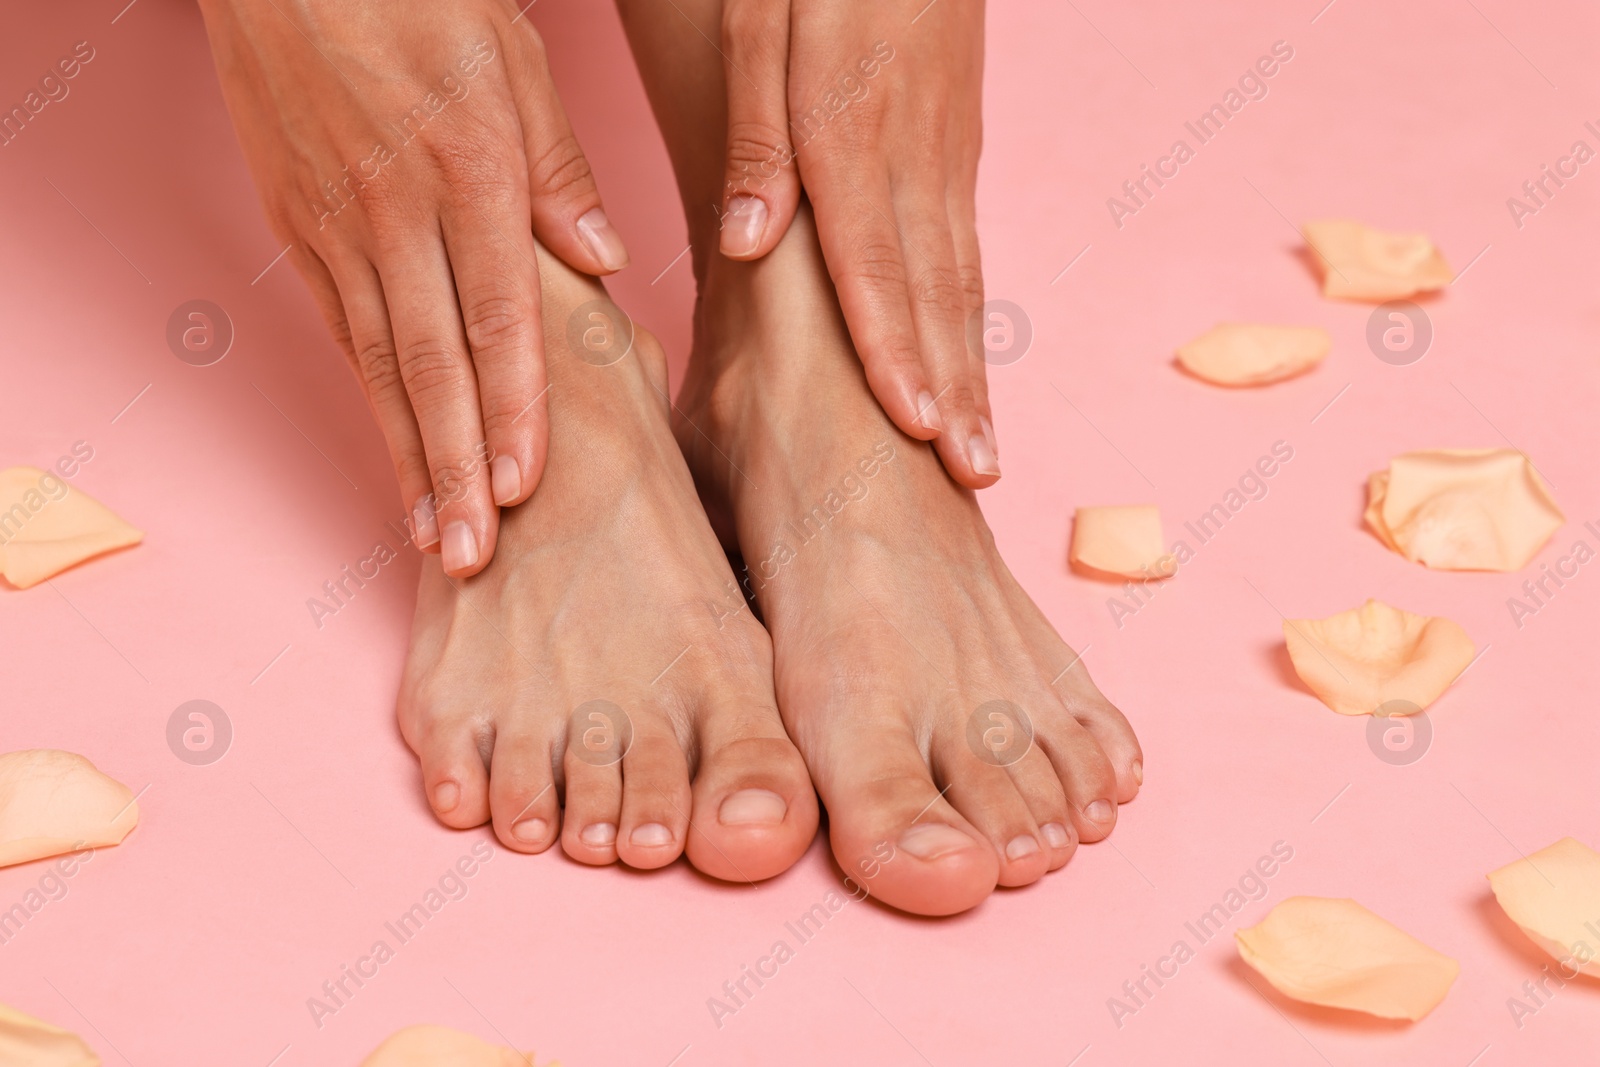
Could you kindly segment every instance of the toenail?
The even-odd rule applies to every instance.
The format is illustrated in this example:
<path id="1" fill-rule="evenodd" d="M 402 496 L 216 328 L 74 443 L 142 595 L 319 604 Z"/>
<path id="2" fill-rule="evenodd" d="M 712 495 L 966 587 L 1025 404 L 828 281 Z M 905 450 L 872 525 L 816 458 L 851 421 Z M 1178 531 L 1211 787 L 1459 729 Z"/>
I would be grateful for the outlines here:
<path id="1" fill-rule="evenodd" d="M 495 502 L 502 506 L 508 505 L 520 495 L 522 482 L 519 466 L 513 457 L 506 455 L 496 456 L 491 465 L 491 486 Z"/>
<path id="2" fill-rule="evenodd" d="M 630 833 L 630 843 L 636 846 L 647 847 L 661 847 L 671 844 L 675 838 L 672 832 L 667 826 L 656 823 L 647 823 L 637 827 Z"/>
<path id="3" fill-rule="evenodd" d="M 475 534 L 465 521 L 457 520 L 448 524 L 443 531 L 441 551 L 443 566 L 447 573 L 470 568 L 478 562 L 479 552 Z"/>
<path id="4" fill-rule="evenodd" d="M 1000 472 L 997 458 L 993 450 L 982 435 L 971 435 L 968 444 L 968 452 L 969 460 L 974 470 L 981 475 L 998 476 Z"/>
<path id="5" fill-rule="evenodd" d="M 1095 823 L 1104 823 L 1110 821 L 1114 814 L 1114 806 L 1108 801 L 1103 799 L 1092 802 L 1085 810 L 1086 816 Z"/>
<path id="6" fill-rule="evenodd" d="M 525 843 L 535 843 L 544 839 L 547 832 L 547 822 L 541 818 L 532 818 L 516 823 L 511 829 L 512 836 Z"/>
<path id="7" fill-rule="evenodd" d="M 744 789 L 729 795 L 719 807 L 719 821 L 725 825 L 771 824 L 781 823 L 788 807 L 784 799 L 772 791 L 761 789 Z"/>
<path id="8" fill-rule="evenodd" d="M 1061 824 L 1052 822 L 1041 827 L 1041 832 L 1051 848 L 1062 849 L 1068 847 L 1072 841 L 1067 829 Z"/>
<path id="9" fill-rule="evenodd" d="M 1014 861 L 1023 859 L 1040 851 L 1040 846 L 1036 838 L 1030 835 L 1022 835 L 1012 839 L 1007 845 L 1005 850 L 1007 858 Z"/>
<path id="10" fill-rule="evenodd" d="M 616 833 L 616 827 L 608 822 L 588 825 L 580 834 L 580 838 L 583 843 L 592 847 L 601 847 L 610 845 L 615 841 Z"/>
<path id="11" fill-rule="evenodd" d="M 1143 774 L 1142 761 L 1136 759 L 1131 765 L 1130 772 L 1137 785 L 1142 785 L 1143 779 Z"/>
<path id="12" fill-rule="evenodd" d="M 900 837 L 899 844 L 903 850 L 920 859 L 929 860 L 960 850 L 970 848 L 975 844 L 969 836 L 954 828 L 943 824 L 929 823 L 910 828 Z"/>
<path id="13" fill-rule="evenodd" d="M 455 808 L 459 800 L 460 790 L 457 784 L 452 781 L 444 781 L 435 786 L 434 793 L 435 809 L 441 813 L 449 812 Z"/>

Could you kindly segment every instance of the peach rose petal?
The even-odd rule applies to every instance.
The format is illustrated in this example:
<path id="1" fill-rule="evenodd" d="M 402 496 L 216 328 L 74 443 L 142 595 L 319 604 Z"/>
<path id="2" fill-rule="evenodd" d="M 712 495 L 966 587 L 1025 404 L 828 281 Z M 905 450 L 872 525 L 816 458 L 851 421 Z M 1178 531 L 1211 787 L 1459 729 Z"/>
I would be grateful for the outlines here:
<path id="1" fill-rule="evenodd" d="M 1437 570 L 1515 571 L 1526 565 L 1565 521 L 1544 482 L 1525 455 L 1513 449 L 1445 449 L 1409 452 L 1393 457 L 1387 470 L 1370 475 L 1365 522 L 1387 546 L 1411 560 Z"/>
<path id="2" fill-rule="evenodd" d="M 1350 220 L 1328 220 L 1304 223 L 1301 231 L 1323 271 L 1323 295 L 1329 298 L 1381 303 L 1444 288 L 1455 276 L 1427 235 L 1411 233 L 1387 233 Z"/>
<path id="3" fill-rule="evenodd" d="M 1298 896 L 1280 902 L 1260 924 L 1234 933 L 1241 958 L 1286 996 L 1311 1004 L 1365 1012 L 1382 1018 L 1419 1020 L 1442 1001 L 1459 972 L 1458 963 L 1405 933 L 1353 900 Z"/>
<path id="4" fill-rule="evenodd" d="M 138 823 L 139 811 L 132 790 L 97 770 L 89 760 L 77 754 L 57 750 L 39 749 L 0 754 L 0 867 L 121 842 Z"/>
<path id="5" fill-rule="evenodd" d="M 14 586 L 25 589 L 92 557 L 141 542 L 143 534 L 86 493 L 71 488 L 55 474 L 30 467 L 15 467 L 0 471 L 0 573 Z"/>
<path id="6" fill-rule="evenodd" d="M 1076 510 L 1069 559 L 1073 567 L 1099 574 L 1141 579 L 1170 577 L 1175 569 L 1174 561 L 1163 546 L 1159 509 L 1153 505 L 1081 507 Z"/>
<path id="7" fill-rule="evenodd" d="M 76 1034 L 27 1015 L 0 1003 L 0 1064 L 34 1067 L 99 1067 L 102 1061 Z"/>
<path id="8" fill-rule="evenodd" d="M 1566 966 L 1568 976 L 1573 968 L 1591 976 L 1600 977 L 1600 854 L 1569 836 L 1525 858 L 1493 871 L 1487 876 L 1497 900 L 1507 914 L 1539 948 Z"/>
<path id="9" fill-rule="evenodd" d="M 1472 641 L 1463 628 L 1449 619 L 1417 615 L 1371 599 L 1360 607 L 1322 619 L 1286 620 L 1283 625 L 1284 640 L 1296 673 L 1327 707 L 1343 715 L 1375 714 L 1390 701 L 1402 701 L 1415 706 L 1414 712 L 1387 708 L 1384 714 L 1415 714 L 1436 700 L 1470 664 L 1476 652 Z"/>
<path id="10" fill-rule="evenodd" d="M 388 1038 L 363 1061 L 361 1067 L 518 1067 L 526 1067 L 534 1061 L 533 1053 L 523 1054 L 501 1046 L 491 1045 L 472 1035 L 444 1027 L 432 1025 L 416 1025 L 400 1030 Z"/>
<path id="11" fill-rule="evenodd" d="M 1283 380 L 1308 371 L 1326 357 L 1332 346 L 1332 336 L 1324 329 L 1312 327 L 1223 323 L 1179 348 L 1176 353 L 1179 363 L 1192 374 L 1214 384 L 1237 387 L 1263 385 Z"/>

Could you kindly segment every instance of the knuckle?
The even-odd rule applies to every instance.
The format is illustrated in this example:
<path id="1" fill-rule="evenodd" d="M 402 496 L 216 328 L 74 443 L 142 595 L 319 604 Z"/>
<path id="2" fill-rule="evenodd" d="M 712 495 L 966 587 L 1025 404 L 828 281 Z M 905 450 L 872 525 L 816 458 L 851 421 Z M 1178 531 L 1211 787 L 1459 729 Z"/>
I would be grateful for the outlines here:
<path id="1" fill-rule="evenodd" d="M 399 357 L 399 366 L 405 385 L 419 416 L 446 408 L 466 399 L 470 383 L 466 370 L 466 357 L 455 344 L 436 338 L 425 338 L 406 345 Z"/>
<path id="2" fill-rule="evenodd" d="M 752 170 L 773 171 L 793 155 L 784 132 L 764 121 L 739 121 L 730 125 L 727 142 L 727 156 L 730 168 L 744 172 Z M 771 177 L 771 173 L 762 173 L 762 177 Z"/>
<path id="3" fill-rule="evenodd" d="M 352 347 L 354 362 L 361 379 L 373 394 L 384 394 L 400 386 L 401 380 L 396 351 L 392 340 L 387 337 L 377 337 Z"/>
<path id="4" fill-rule="evenodd" d="M 565 199 L 586 195 L 594 186 L 591 168 L 575 137 L 568 132 L 545 148 L 530 162 L 529 171 L 531 184 L 537 195 Z"/>
<path id="5" fill-rule="evenodd" d="M 942 316 L 960 315 L 965 307 L 965 295 L 961 286 L 949 272 L 934 267 L 919 274 L 910 287 L 910 298 L 914 306 L 920 310 Z"/>
<path id="6" fill-rule="evenodd" d="M 984 301 L 984 285 L 981 267 L 974 263 L 961 265 L 957 271 L 958 282 L 964 298 L 966 308 L 973 309 L 981 307 Z"/>
<path id="7" fill-rule="evenodd" d="M 528 342 L 531 332 L 532 311 L 526 302 L 503 292 L 463 300 L 467 307 L 465 318 L 467 339 L 473 354 L 496 354 L 522 347 Z"/>

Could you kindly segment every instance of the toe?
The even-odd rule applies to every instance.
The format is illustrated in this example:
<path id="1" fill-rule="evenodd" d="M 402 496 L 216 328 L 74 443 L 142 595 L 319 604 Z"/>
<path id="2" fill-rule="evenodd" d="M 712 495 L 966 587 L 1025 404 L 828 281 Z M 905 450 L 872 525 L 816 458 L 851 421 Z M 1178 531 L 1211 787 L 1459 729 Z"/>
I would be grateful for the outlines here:
<path id="1" fill-rule="evenodd" d="M 997 884 L 1004 886 L 1022 886 L 1038 880 L 1049 869 L 1053 854 L 1006 766 L 974 755 L 963 735 L 935 747 L 936 778 L 948 787 L 945 796 L 949 803 L 988 839 L 999 861 Z"/>
<path id="2" fill-rule="evenodd" d="M 709 708 L 700 725 L 701 760 L 693 786 L 693 815 L 686 849 L 692 863 L 705 874 L 728 880 L 757 881 L 771 877 L 791 867 L 814 840 L 819 818 L 815 794 L 801 756 L 784 734 L 775 709 L 749 723 L 749 717 Z"/>
<path id="3" fill-rule="evenodd" d="M 562 849 L 572 858 L 584 863 L 600 865 L 614 863 L 618 857 L 617 840 L 623 791 L 620 761 L 600 762 L 593 757 L 583 759 L 570 743 L 562 760 L 565 785 L 565 802 L 561 832 Z"/>
<path id="4" fill-rule="evenodd" d="M 810 766 L 830 818 L 830 842 L 836 859 L 852 882 L 887 904 L 921 915 L 950 915 L 973 908 L 994 890 L 1000 864 L 986 837 L 942 797 L 908 727 L 900 720 L 896 725 L 830 734 L 839 740 Z"/>
<path id="5" fill-rule="evenodd" d="M 1023 756 L 1006 767 L 1013 784 L 1039 829 L 1039 841 L 1048 856 L 1047 869 L 1052 871 L 1064 866 L 1076 850 L 1078 837 L 1061 782 L 1049 760 L 1037 744 Z"/>
<path id="6" fill-rule="evenodd" d="M 677 740 L 664 729 L 657 734 L 641 728 L 623 762 L 623 794 L 617 842 L 617 855 L 630 866 L 643 869 L 659 868 L 674 861 L 683 851 L 691 801 L 687 761 Z"/>
<path id="7" fill-rule="evenodd" d="M 1038 725 L 1035 741 L 1050 761 L 1065 793 L 1072 821 L 1081 840 L 1087 842 L 1098 841 L 1107 836 L 1115 825 L 1117 813 L 1118 779 L 1112 764 L 1093 735 L 1071 715 L 1045 713 Z"/>
<path id="8" fill-rule="evenodd" d="M 1074 659 L 1073 666 L 1062 675 L 1056 688 L 1069 712 L 1093 737 L 1114 770 L 1116 781 L 1115 798 L 1118 803 L 1130 802 L 1138 792 L 1143 780 L 1143 761 L 1142 750 L 1132 727 L 1124 715 L 1102 695 L 1089 676 L 1086 668 L 1069 649 L 1062 646 Z"/>
<path id="9" fill-rule="evenodd" d="M 496 739 L 490 766 L 489 799 L 495 833 L 502 843 L 514 850 L 533 853 L 542 852 L 554 843 L 560 823 L 559 805 L 555 790 L 549 738 L 529 732 L 502 732 Z"/>
<path id="10" fill-rule="evenodd" d="M 486 755 L 491 744 L 492 728 L 467 716 L 435 715 L 424 713 L 415 717 L 423 724 L 417 731 L 408 731 L 408 740 L 419 759 L 426 797 L 437 818 L 446 825 L 458 829 L 476 827 L 490 820 Z"/>

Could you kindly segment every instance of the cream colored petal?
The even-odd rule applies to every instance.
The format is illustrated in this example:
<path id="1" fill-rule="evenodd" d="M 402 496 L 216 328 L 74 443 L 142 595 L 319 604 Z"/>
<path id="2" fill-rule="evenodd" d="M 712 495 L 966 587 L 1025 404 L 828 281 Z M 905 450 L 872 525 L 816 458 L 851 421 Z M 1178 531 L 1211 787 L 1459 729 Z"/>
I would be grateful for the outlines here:
<path id="1" fill-rule="evenodd" d="M 14 587 L 27 588 L 96 555 L 141 542 L 143 534 L 103 505 L 51 473 L 29 467 L 13 467 L 0 472 L 0 572 Z"/>
<path id="2" fill-rule="evenodd" d="M 1329 708 L 1344 715 L 1373 714 L 1388 701 L 1407 701 L 1421 711 L 1438 698 L 1471 662 L 1476 650 L 1464 629 L 1449 619 L 1415 615 L 1370 598 L 1362 607 L 1321 619 L 1286 620 L 1283 629 L 1286 646 L 1296 673 Z"/>
<path id="3" fill-rule="evenodd" d="M 1453 273 L 1426 235 L 1387 233 L 1350 220 L 1326 220 L 1305 223 L 1301 230 L 1323 273 L 1323 294 L 1330 298 L 1380 303 L 1443 288 L 1453 280 Z"/>
<path id="4" fill-rule="evenodd" d="M 0 1064 L 33 1067 L 99 1067 L 102 1061 L 76 1034 L 31 1017 L 16 1009 L 0 1004 Z"/>
<path id="5" fill-rule="evenodd" d="M 1283 994 L 1306 1003 L 1365 1012 L 1382 1018 L 1419 1020 L 1442 1001 L 1459 972 L 1459 964 L 1412 937 L 1352 900 L 1301 896 L 1284 899 L 1257 925 L 1234 933 L 1241 958 Z"/>
<path id="6" fill-rule="evenodd" d="M 1569 837 L 1487 875 L 1496 898 L 1507 915 L 1544 951 L 1563 965 L 1563 976 L 1570 977 L 1575 970 L 1600 978 L 1600 854 Z"/>
<path id="7" fill-rule="evenodd" d="M 1405 453 L 1392 458 L 1387 472 L 1377 472 L 1370 480 L 1366 522 L 1382 540 L 1407 558 L 1435 569 L 1513 571 L 1526 565 L 1565 521 L 1540 475 L 1522 453 L 1512 449 L 1440 449 Z"/>
<path id="8" fill-rule="evenodd" d="M 1076 509 L 1069 559 L 1073 566 L 1102 574 L 1144 579 L 1170 577 L 1175 570 L 1175 562 L 1163 546 L 1159 509 L 1153 505 L 1083 507 Z"/>
<path id="9" fill-rule="evenodd" d="M 534 1059 L 532 1052 L 524 1055 L 501 1046 L 491 1045 L 472 1035 L 440 1026 L 418 1025 L 400 1030 L 388 1038 L 363 1061 L 362 1067 L 504 1067 L 527 1067 Z"/>
<path id="10" fill-rule="evenodd" d="M 90 761 L 79 755 L 57 750 L 39 749 L 0 754 L 0 867 L 81 850 L 119 844 L 136 825 L 140 814 L 132 790 L 97 770 Z"/>
<path id="11" fill-rule="evenodd" d="M 1206 381 L 1225 386 L 1255 386 L 1279 381 L 1307 371 L 1321 361 L 1331 349 L 1331 335 L 1321 328 L 1254 324 L 1223 323 L 1179 348 L 1176 357 L 1185 369 Z"/>

